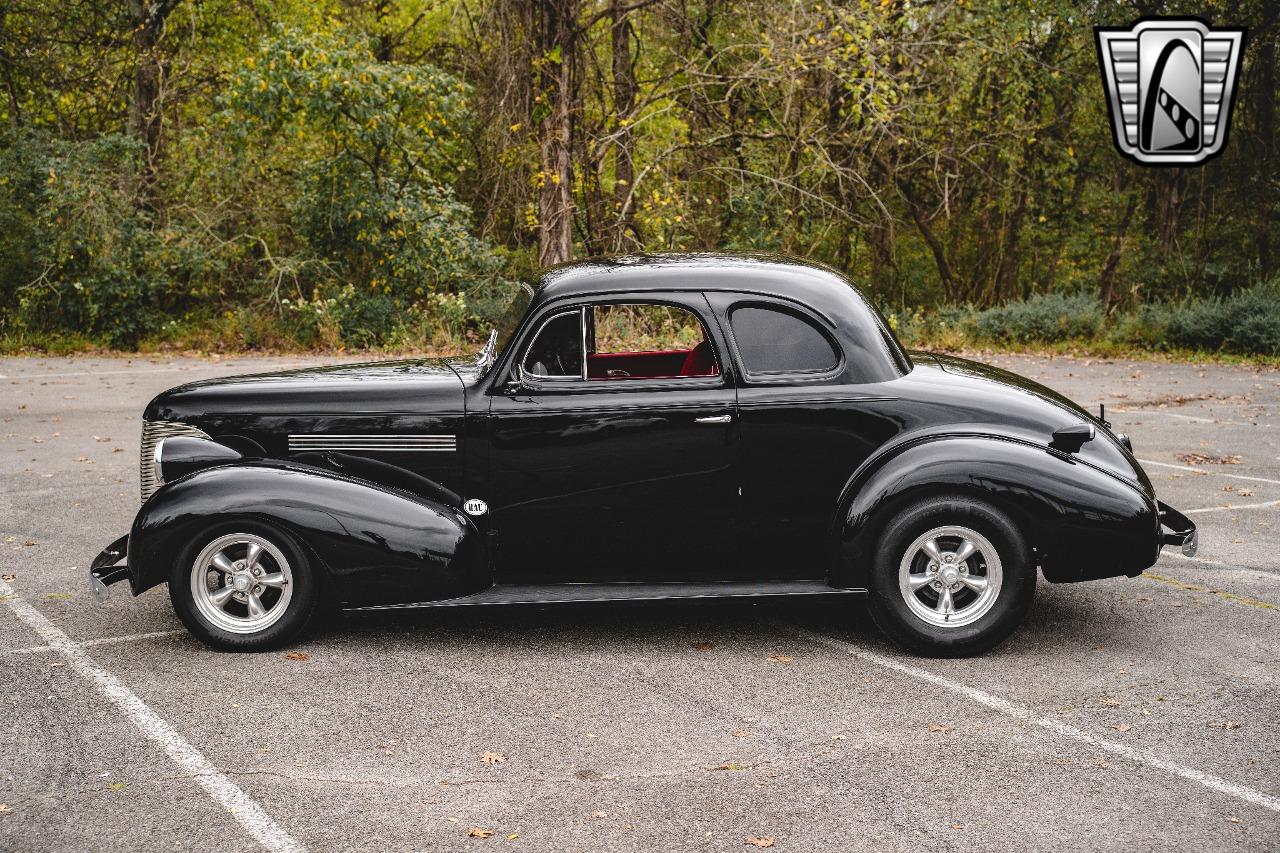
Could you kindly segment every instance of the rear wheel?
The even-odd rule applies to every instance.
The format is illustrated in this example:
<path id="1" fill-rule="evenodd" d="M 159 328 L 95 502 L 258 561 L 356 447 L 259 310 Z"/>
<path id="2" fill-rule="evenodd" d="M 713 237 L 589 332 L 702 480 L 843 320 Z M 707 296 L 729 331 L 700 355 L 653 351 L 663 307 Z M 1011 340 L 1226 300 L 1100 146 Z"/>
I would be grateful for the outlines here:
<path id="1" fill-rule="evenodd" d="M 307 626 L 316 610 L 318 592 L 315 574 L 302 551 L 287 534 L 270 526 L 245 522 L 212 529 L 197 539 L 174 569 L 168 587 L 176 612 L 193 634 L 216 649 L 254 651 L 277 647 L 291 641 Z"/>
<path id="2" fill-rule="evenodd" d="M 870 610 L 876 624 L 889 638 L 922 655 L 956 657 L 982 653 L 1000 643 L 1020 624 L 1031 604 L 1035 585 L 1035 568 L 1023 536 L 1006 515 L 988 505 L 968 498 L 936 498 L 910 506 L 889 522 L 882 535 L 870 581 L 871 593 Z"/>

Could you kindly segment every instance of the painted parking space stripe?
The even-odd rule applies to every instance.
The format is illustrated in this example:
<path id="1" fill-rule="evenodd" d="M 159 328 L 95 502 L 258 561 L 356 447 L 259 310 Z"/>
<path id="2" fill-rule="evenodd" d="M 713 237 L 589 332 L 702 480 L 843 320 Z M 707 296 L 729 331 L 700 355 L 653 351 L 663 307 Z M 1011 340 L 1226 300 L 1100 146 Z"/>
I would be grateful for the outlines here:
<path id="1" fill-rule="evenodd" d="M 150 639 L 163 638 L 183 635 L 189 633 L 181 629 L 177 629 L 128 635 L 96 638 L 82 641 L 71 641 L 81 648 Z M 47 645 L 37 645 L 28 647 L 4 650 L 4 654 L 31 654 L 55 650 L 55 646 Z"/>
<path id="2" fill-rule="evenodd" d="M 34 631 L 65 660 L 69 667 L 90 682 L 97 692 L 117 707 L 140 731 L 188 774 L 254 838 L 271 853 L 304 853 L 305 847 L 276 822 L 259 804 L 210 762 L 188 741 L 117 678 L 98 664 L 80 645 L 73 641 L 29 603 L 18 597 L 7 583 L 0 581 L 0 596 L 18 618 Z"/>
<path id="3" fill-rule="evenodd" d="M 1118 742 L 1094 736 L 1078 728 L 1039 714 L 1032 709 L 995 695 L 936 674 L 927 670 L 862 648 L 856 645 L 785 622 L 773 622 L 775 626 L 800 638 L 843 652 L 860 660 L 920 681 L 926 682 L 1005 715 L 1112 754 L 1121 756 L 1135 763 L 1163 771 L 1217 792 L 1280 814 L 1280 798 L 1246 786 L 1234 783 L 1212 774 L 1165 759 Z"/>
<path id="4" fill-rule="evenodd" d="M 1186 471 L 1199 474 L 1228 477 L 1232 478 L 1280 485 L 1280 480 L 1267 478 L 1244 475 L 1223 471 L 1213 471 L 1188 466 L 1143 459 L 1137 460 L 1143 465 L 1152 465 Z"/>
<path id="5" fill-rule="evenodd" d="M 1247 510 L 1267 508 L 1280 506 L 1280 499 L 1258 503 L 1199 508 L 1182 511 L 1186 514 L 1194 514 L 1214 512 L 1229 512 L 1239 510 Z"/>

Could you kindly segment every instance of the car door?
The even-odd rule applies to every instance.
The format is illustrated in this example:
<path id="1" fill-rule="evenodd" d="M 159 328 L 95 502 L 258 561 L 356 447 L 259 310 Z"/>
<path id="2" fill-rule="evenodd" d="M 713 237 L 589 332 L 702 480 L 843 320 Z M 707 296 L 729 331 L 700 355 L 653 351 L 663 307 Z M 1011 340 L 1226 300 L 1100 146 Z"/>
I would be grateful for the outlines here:
<path id="1" fill-rule="evenodd" d="M 587 299 L 550 306 L 533 318 L 515 345 L 512 374 L 494 388 L 488 420 L 490 513 L 497 540 L 495 579 L 501 583 L 687 582 L 737 578 L 731 554 L 739 518 L 735 461 L 736 391 L 732 375 L 725 370 L 724 339 L 704 296 L 696 293 L 648 293 Z M 664 313 L 684 323 L 656 322 Z M 631 319 L 615 324 L 622 307 Z M 515 364 L 523 372 L 523 381 L 515 379 Z"/>

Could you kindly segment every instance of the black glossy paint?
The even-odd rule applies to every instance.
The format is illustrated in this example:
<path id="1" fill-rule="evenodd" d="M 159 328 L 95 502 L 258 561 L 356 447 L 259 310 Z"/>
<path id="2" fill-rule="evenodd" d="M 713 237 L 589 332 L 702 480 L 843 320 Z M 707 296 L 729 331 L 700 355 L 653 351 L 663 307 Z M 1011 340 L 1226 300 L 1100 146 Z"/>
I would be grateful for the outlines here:
<path id="1" fill-rule="evenodd" d="M 861 587 L 883 522 L 911 499 L 942 493 L 973 495 L 1002 509 L 1024 530 L 1049 580 L 1066 581 L 1140 572 L 1154 561 L 1164 538 L 1151 484 L 1131 454 L 1103 423 L 1037 382 L 962 359 L 903 351 L 883 320 L 846 280 L 818 266 L 752 257 L 675 256 L 585 262 L 547 271 L 533 291 L 526 314 L 486 372 L 470 359 L 414 360 L 320 368 L 193 383 L 159 395 L 146 409 L 147 419 L 191 423 L 231 450 L 207 454 L 197 439 L 174 444 L 173 472 L 194 472 L 162 487 L 141 510 L 130 541 L 129 565 L 135 593 L 161 580 L 201 530 L 230 515 L 275 520 L 311 549 L 347 606 L 391 605 L 457 598 L 493 584 L 776 582 L 828 581 L 836 587 Z M 516 381 L 513 370 L 544 318 L 565 309 L 605 302 L 660 302 L 686 307 L 703 319 L 722 372 L 717 376 L 662 380 Z M 776 305 L 805 316 L 838 346 L 837 366 L 823 373 L 746 376 L 728 318 L 735 305 Z M 456 436 L 456 449 L 441 453 L 366 446 L 389 437 Z M 1093 426 L 1096 435 L 1070 454 L 1050 446 L 1054 431 Z M 347 450 L 312 452 L 290 444 L 290 434 L 350 442 Z M 466 498 L 483 498 L 491 511 L 477 521 L 459 512 Z M 728 415 L 730 423 L 699 422 Z"/>

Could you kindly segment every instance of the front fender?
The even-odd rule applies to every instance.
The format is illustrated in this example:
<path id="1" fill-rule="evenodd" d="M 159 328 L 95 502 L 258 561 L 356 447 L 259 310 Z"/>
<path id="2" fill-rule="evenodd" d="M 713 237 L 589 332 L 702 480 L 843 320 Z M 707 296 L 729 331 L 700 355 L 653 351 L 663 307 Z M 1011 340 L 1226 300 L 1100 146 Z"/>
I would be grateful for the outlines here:
<path id="1" fill-rule="evenodd" d="M 168 580 L 173 566 L 207 528 L 231 520 L 254 520 L 278 526 L 292 534 L 312 556 L 338 602 L 344 606 L 416 602 L 465 595 L 491 585 L 480 532 L 459 509 L 444 503 L 306 465 L 259 461 L 200 470 L 162 487 L 145 503 L 133 523 L 128 546 L 129 578 L 134 595 Z"/>
<path id="2" fill-rule="evenodd" d="M 1058 582 L 1077 581 L 1120 575 L 1136 575 L 1155 562 L 1161 543 L 1158 511 L 1152 498 L 1134 486 L 1071 455 L 1014 439 L 979 436 L 937 436 L 896 446 L 863 466 L 845 487 L 834 522 L 837 557 L 835 586 L 866 586 L 866 573 L 874 563 L 881 530 L 902 508 L 916 501 L 942 494 L 964 496 L 985 501 L 1006 513 L 1023 532 L 1036 554 L 1047 580 Z"/>

